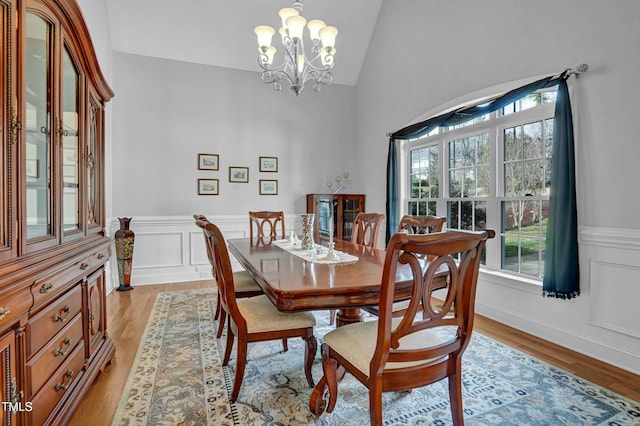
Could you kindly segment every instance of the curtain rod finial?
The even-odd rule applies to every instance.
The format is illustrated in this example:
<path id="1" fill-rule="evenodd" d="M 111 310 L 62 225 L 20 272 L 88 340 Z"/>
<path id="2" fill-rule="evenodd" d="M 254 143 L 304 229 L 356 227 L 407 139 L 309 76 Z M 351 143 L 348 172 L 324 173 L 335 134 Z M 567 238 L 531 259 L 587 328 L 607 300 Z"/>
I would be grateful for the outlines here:
<path id="1" fill-rule="evenodd" d="M 386 135 L 387 137 L 391 137 L 393 133 L 391 132 L 387 132 Z"/>

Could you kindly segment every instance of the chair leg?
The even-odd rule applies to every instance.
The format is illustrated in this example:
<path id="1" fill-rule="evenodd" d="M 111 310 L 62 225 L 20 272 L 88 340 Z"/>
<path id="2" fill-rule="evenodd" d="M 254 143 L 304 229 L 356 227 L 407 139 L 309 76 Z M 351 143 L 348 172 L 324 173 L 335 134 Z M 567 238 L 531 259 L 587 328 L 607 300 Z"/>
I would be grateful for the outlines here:
<path id="1" fill-rule="evenodd" d="M 242 383 L 245 370 L 247 353 L 247 343 L 246 339 L 242 336 L 238 336 L 237 350 L 236 367 L 234 382 L 232 392 L 230 398 L 230 402 L 235 402 L 239 394 L 240 388 Z"/>
<path id="2" fill-rule="evenodd" d="M 220 338 L 222 335 L 227 315 L 227 313 L 222 307 L 221 310 L 218 320 L 218 329 L 216 335 L 217 338 Z"/>
<path id="3" fill-rule="evenodd" d="M 307 337 L 302 337 L 306 344 L 305 347 L 305 356 L 304 367 L 305 373 L 309 386 L 313 388 L 314 387 L 314 383 L 312 375 L 312 368 L 315 357 L 317 350 L 317 341 L 314 335 Z"/>
<path id="4" fill-rule="evenodd" d="M 282 342 L 283 352 L 287 352 L 288 350 L 288 340 L 285 338 L 286 339 L 282 339 Z"/>
<path id="5" fill-rule="evenodd" d="M 336 316 L 336 311 L 335 309 L 331 309 L 329 313 L 329 323 L 330 325 L 334 325 L 335 324 Z"/>
<path id="6" fill-rule="evenodd" d="M 453 426 L 460 426 L 464 425 L 462 393 L 462 385 L 461 380 L 462 376 L 461 357 L 458 357 L 455 361 L 455 369 L 453 374 L 449 375 L 448 379 L 450 403 Z"/>
<path id="7" fill-rule="evenodd" d="M 338 365 L 337 361 L 329 356 L 329 352 L 330 350 L 324 342 L 321 348 L 323 361 L 323 372 L 329 394 L 329 400 L 326 409 L 327 412 L 332 412 L 336 404 L 338 392 L 338 372 L 337 374 Z"/>
<path id="8" fill-rule="evenodd" d="M 235 337 L 231 328 L 231 325 L 229 321 L 227 336 L 226 337 L 226 346 L 222 364 L 224 366 L 228 365 L 233 345 L 234 337 Z"/>
<path id="9" fill-rule="evenodd" d="M 382 388 L 380 383 L 373 383 L 369 389 L 370 411 L 370 421 L 372 426 L 382 425 Z"/>

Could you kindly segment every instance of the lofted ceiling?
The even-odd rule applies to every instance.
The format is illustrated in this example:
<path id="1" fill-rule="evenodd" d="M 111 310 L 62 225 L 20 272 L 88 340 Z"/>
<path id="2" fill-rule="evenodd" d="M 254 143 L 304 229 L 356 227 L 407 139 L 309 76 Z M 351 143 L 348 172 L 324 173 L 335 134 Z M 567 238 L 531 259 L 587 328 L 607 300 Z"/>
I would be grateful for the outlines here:
<path id="1" fill-rule="evenodd" d="M 259 71 L 257 60 L 257 43 L 253 28 L 258 25 L 268 25 L 278 29 L 280 25 L 279 10 L 284 7 L 290 7 L 294 0 L 183 0 L 179 2 L 166 0 L 107 0 L 107 6 L 113 50 L 122 52 L 250 71 Z M 336 44 L 336 64 L 333 70 L 335 83 L 355 86 L 383 0 L 303 0 L 304 9 L 302 14 L 307 20 L 320 19 L 340 29 Z M 277 59 L 282 52 L 276 35 L 272 40 L 278 50 Z M 276 59 L 275 64 L 282 60 Z"/>

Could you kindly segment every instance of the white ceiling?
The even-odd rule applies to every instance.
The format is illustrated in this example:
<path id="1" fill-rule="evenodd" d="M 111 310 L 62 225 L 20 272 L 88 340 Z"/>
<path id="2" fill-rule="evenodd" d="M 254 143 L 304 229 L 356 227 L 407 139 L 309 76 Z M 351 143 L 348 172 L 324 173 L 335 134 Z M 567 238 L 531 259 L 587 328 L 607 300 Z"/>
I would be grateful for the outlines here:
<path id="1" fill-rule="evenodd" d="M 113 49 L 122 52 L 258 72 L 257 55 L 257 43 L 253 28 L 258 25 L 268 25 L 278 29 L 280 25 L 279 10 L 284 7 L 290 7 L 294 0 L 183 0 L 178 2 L 166 0 L 107 0 L 107 5 Z M 303 15 L 307 20 L 321 19 L 339 29 L 336 45 L 336 64 L 333 70 L 335 83 L 355 86 L 378 15 L 383 0 L 303 0 Z M 279 41 L 276 33 L 273 44 L 278 48 Z"/>

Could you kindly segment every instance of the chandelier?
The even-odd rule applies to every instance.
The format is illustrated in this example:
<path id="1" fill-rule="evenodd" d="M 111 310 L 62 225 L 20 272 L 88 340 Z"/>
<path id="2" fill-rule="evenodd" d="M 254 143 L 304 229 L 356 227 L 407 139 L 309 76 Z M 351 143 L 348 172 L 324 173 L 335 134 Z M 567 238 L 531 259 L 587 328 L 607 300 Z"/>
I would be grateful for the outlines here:
<path id="1" fill-rule="evenodd" d="M 272 65 L 277 49 L 270 44 L 275 31 L 271 26 L 262 25 L 255 27 L 254 31 L 257 35 L 259 56 L 258 61 L 259 65 L 263 70 L 261 78 L 264 83 L 273 85 L 274 90 L 279 91 L 282 87 L 281 81 L 285 80 L 289 82 L 291 90 L 298 96 L 308 81 L 313 81 L 313 87 L 316 92 L 320 90 L 321 86 L 332 84 L 333 76 L 330 70 L 334 67 L 335 41 L 338 31 L 336 27 L 328 26 L 321 20 L 315 19 L 308 22 L 301 14 L 303 7 L 301 1 L 295 1 L 291 8 L 283 8 L 278 12 L 282 22 L 279 32 L 284 50 L 284 59 L 281 65 L 277 66 Z M 303 38 L 304 28 L 306 24 L 312 45 L 310 57 L 306 54 Z"/>

